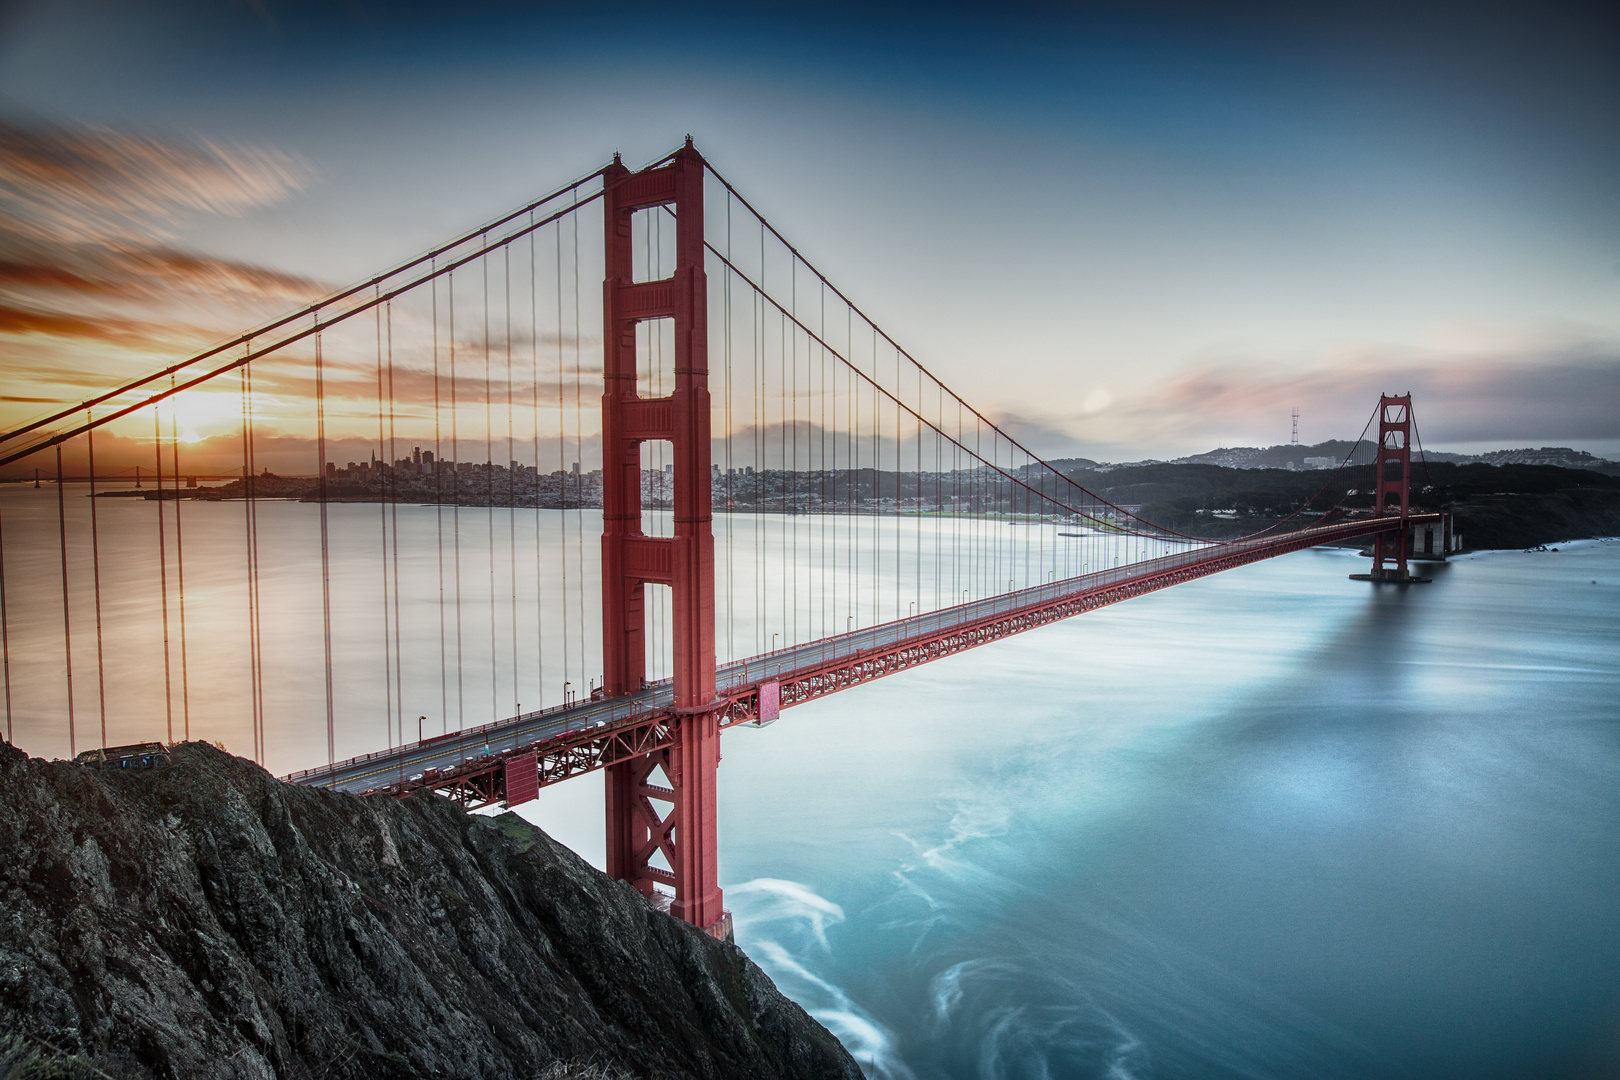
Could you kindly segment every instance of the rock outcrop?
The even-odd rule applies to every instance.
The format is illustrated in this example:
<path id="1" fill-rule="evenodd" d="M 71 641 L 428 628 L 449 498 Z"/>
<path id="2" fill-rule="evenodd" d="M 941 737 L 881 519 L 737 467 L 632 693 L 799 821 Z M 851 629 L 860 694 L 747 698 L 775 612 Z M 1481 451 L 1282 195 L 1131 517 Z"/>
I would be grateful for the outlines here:
<path id="1" fill-rule="evenodd" d="M 33 759 L 0 741 L 0 1031 L 88 1058 L 114 1076 L 241 1078 L 441 1077 L 528 1080 L 564 1061 L 652 1078 L 859 1078 L 859 1068 L 830 1034 L 784 996 L 741 951 L 673 919 L 516 816 L 473 816 L 430 794 L 404 800 L 368 799 L 282 784 L 257 767 L 201 743 L 178 747 L 172 767 L 121 773 Z"/>

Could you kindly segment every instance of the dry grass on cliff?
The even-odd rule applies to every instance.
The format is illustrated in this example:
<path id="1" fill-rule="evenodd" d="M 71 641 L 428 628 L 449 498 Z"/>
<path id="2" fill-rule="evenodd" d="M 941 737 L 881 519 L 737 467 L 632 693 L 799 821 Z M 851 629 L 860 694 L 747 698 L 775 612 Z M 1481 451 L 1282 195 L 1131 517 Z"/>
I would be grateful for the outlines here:
<path id="1" fill-rule="evenodd" d="M 608 1069 L 598 1065 L 578 1062 L 567 1063 L 558 1062 L 551 1065 L 538 1076 L 535 1080 L 633 1080 L 630 1074 Z M 4 1076 L 0 1073 L 0 1080 L 5 1080 Z"/>
<path id="2" fill-rule="evenodd" d="M 108 1075 L 76 1056 L 57 1053 L 47 1048 L 41 1048 L 22 1038 L 12 1035 L 0 1036 L 0 1080 L 98 1080 Z"/>

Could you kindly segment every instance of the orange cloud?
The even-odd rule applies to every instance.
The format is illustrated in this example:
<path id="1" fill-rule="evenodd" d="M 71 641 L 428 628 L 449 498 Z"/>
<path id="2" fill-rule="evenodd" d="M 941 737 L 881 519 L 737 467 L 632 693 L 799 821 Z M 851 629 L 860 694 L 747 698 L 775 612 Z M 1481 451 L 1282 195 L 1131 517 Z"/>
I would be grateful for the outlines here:
<path id="1" fill-rule="evenodd" d="M 230 146 L 205 140 L 149 136 L 85 126 L 0 124 L 0 338 L 6 338 L 8 404 L 63 403 L 60 392 L 75 387 L 100 389 L 149 370 L 167 356 L 200 347 L 237 328 L 324 293 L 325 287 L 312 279 L 181 249 L 174 243 L 176 227 L 197 215 L 240 215 L 287 198 L 314 177 L 314 169 L 302 159 L 270 149 Z"/>

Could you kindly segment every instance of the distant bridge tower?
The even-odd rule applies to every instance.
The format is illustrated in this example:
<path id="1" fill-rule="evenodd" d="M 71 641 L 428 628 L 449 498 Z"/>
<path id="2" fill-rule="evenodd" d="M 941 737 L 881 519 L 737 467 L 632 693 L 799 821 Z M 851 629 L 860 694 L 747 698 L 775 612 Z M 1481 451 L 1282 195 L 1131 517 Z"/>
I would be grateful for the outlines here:
<path id="1" fill-rule="evenodd" d="M 1371 576 L 1374 580 L 1386 579 L 1403 580 L 1409 576 L 1407 560 L 1410 470 L 1411 397 L 1410 393 L 1401 396 L 1381 395 L 1379 413 L 1379 436 L 1376 468 L 1375 513 L 1381 516 L 1399 514 L 1400 527 L 1376 533 L 1373 538 L 1373 566 Z M 1393 570 L 1385 570 L 1386 560 L 1394 563 Z"/>
<path id="2" fill-rule="evenodd" d="M 605 275 L 604 287 L 603 508 L 602 569 L 605 694 L 616 696 L 640 690 L 646 674 L 645 584 L 658 583 L 673 587 L 675 746 L 607 768 L 606 781 L 607 872 L 650 896 L 660 882 L 675 889 L 671 914 L 716 932 L 724 920 L 717 868 L 717 776 L 719 737 L 716 683 L 714 569 L 711 506 L 706 277 L 704 267 L 704 162 L 689 140 L 669 164 L 633 174 L 617 160 L 604 171 Z M 632 269 L 632 221 L 635 211 L 673 204 L 676 218 L 676 267 L 671 278 L 634 283 Z M 673 538 L 647 537 L 642 530 L 640 445 L 656 439 L 673 445 Z M 666 318 L 674 320 L 675 388 L 670 397 L 643 400 L 637 393 L 636 323 Z"/>

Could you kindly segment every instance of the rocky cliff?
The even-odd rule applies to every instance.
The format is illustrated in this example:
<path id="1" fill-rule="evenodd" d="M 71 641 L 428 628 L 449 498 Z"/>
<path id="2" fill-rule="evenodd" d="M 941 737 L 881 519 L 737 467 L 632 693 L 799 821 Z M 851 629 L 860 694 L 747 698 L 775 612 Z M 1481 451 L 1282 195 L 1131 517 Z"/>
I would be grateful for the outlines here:
<path id="1" fill-rule="evenodd" d="M 529 1080 L 566 1062 L 657 1078 L 859 1078 L 859 1068 L 831 1035 L 782 994 L 743 953 L 661 913 L 626 885 L 612 881 L 515 815 L 475 817 L 429 794 L 395 802 L 283 785 L 255 766 L 200 743 L 179 747 L 171 768 L 103 773 L 65 762 L 41 762 L 0 742 L 0 1032 L 87 1057 L 113 1076 L 252 1078 L 439 1077 Z"/>

